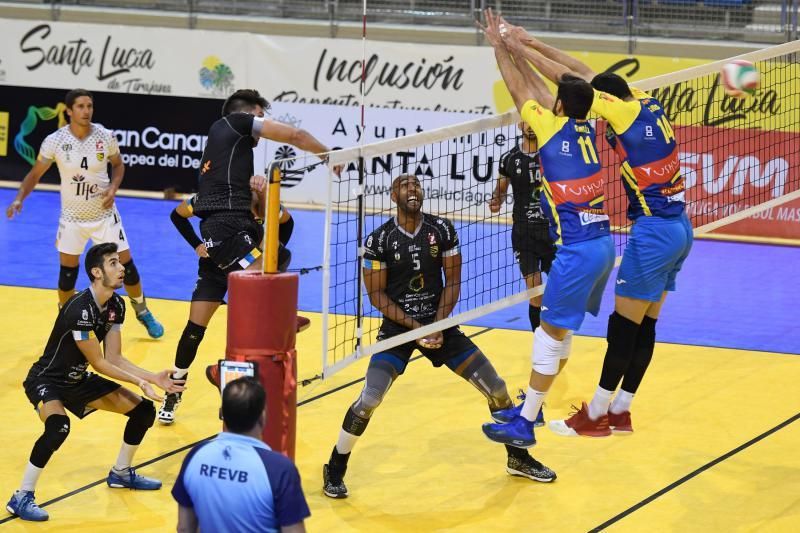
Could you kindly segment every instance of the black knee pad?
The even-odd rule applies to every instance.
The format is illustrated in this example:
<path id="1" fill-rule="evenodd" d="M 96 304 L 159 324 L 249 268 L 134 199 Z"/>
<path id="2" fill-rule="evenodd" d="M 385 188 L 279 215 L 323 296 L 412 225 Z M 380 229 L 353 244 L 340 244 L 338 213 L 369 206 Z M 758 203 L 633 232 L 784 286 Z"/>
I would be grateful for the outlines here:
<path id="1" fill-rule="evenodd" d="M 59 414 L 52 414 L 44 421 L 45 429 L 43 439 L 48 448 L 54 452 L 59 449 L 61 445 L 65 442 L 70 432 L 70 420 L 68 416 Z"/>
<path id="2" fill-rule="evenodd" d="M 126 444 L 133 445 L 139 445 L 143 439 L 148 429 L 153 426 L 156 415 L 155 405 L 149 399 L 143 399 L 139 404 L 126 414 L 129 419 L 124 432 L 123 439 Z"/>
<path id="3" fill-rule="evenodd" d="M 131 261 L 122 264 L 125 269 L 124 280 L 124 284 L 127 286 L 132 286 L 138 284 L 140 281 L 140 277 L 137 268 L 132 259 Z"/>
<path id="4" fill-rule="evenodd" d="M 79 270 L 79 267 L 71 267 L 60 265 L 58 284 L 59 291 L 67 292 L 72 291 L 75 287 Z"/>
<path id="5" fill-rule="evenodd" d="M 290 214 L 288 221 L 279 224 L 279 239 L 280 243 L 286 246 L 290 239 L 293 232 L 294 225 L 294 221 Z"/>

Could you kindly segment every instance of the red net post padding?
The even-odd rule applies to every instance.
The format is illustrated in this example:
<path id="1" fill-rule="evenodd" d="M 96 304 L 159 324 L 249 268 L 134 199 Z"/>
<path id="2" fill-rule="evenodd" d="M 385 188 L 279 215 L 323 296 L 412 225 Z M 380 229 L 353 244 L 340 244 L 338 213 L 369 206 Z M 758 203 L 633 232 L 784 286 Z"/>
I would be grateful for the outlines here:
<path id="1" fill-rule="evenodd" d="M 229 302 L 226 359 L 236 361 L 253 361 L 258 363 L 259 378 L 267 393 L 267 424 L 263 433 L 263 439 L 272 449 L 294 459 L 296 424 L 296 377 L 297 371 L 295 346 L 297 301 L 299 280 L 297 274 L 263 274 L 259 272 L 242 271 L 231 273 L 228 278 Z"/>

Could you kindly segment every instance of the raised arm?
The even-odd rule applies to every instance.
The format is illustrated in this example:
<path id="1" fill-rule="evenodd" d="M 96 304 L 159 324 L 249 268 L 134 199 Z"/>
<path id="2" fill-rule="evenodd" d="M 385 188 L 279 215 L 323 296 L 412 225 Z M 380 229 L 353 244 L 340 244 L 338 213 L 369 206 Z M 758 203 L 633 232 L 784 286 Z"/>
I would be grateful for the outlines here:
<path id="1" fill-rule="evenodd" d="M 177 206 L 170 214 L 170 219 L 173 224 L 187 243 L 193 248 L 199 257 L 208 257 L 208 253 L 204 243 L 197 234 L 189 219 L 193 216 L 192 199 L 191 197 Z"/>
<path id="2" fill-rule="evenodd" d="M 518 111 L 521 111 L 524 105 L 528 100 L 537 99 L 537 91 L 532 87 L 527 85 L 525 79 L 513 61 L 500 34 L 499 22 L 490 8 L 484 12 L 485 26 L 476 21 L 476 25 L 481 29 L 494 50 L 498 68 Z"/>
<path id="3" fill-rule="evenodd" d="M 533 89 L 536 96 L 535 100 L 548 109 L 552 108 L 554 103 L 555 99 L 542 79 L 536 71 L 528 64 L 527 59 L 524 55 L 517 55 L 520 51 L 524 54 L 526 49 L 523 47 L 517 49 L 511 48 L 512 57 L 525 81 L 525 83 Z"/>
<path id="4" fill-rule="evenodd" d="M 568 73 L 575 75 L 590 82 L 596 74 L 588 65 L 556 48 L 544 43 L 530 34 L 521 27 L 512 25 L 501 18 L 501 23 L 506 25 L 508 34 L 512 37 L 520 41 L 525 47 L 529 47 L 536 51 L 548 61 L 547 65 L 543 65 L 544 70 L 537 65 L 537 67 L 542 73 L 546 77 L 555 83 L 560 79 L 560 74 L 556 79 L 555 76 L 559 74 Z"/>

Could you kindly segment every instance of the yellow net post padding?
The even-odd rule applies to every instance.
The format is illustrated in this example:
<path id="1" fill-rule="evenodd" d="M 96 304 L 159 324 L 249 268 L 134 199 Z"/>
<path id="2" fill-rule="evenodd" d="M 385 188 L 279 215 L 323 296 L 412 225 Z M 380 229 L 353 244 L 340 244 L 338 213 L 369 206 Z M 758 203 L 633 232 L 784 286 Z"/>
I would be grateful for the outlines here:
<path id="1" fill-rule="evenodd" d="M 266 257 L 263 263 L 263 272 L 273 274 L 278 272 L 278 255 L 279 233 L 281 168 L 278 164 L 272 163 L 269 169 L 267 197 L 266 224 L 266 242 L 265 253 Z"/>

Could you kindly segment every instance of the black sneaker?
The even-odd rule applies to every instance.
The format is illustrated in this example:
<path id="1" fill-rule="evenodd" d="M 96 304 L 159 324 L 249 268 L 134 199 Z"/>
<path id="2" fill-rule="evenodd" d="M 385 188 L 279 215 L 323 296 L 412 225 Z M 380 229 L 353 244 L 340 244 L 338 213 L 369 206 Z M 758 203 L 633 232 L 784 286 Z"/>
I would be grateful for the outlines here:
<path id="1" fill-rule="evenodd" d="M 158 412 L 158 420 L 163 425 L 170 425 L 174 423 L 175 419 L 175 412 L 180 404 L 182 396 L 181 391 L 176 393 L 170 393 L 166 394 L 161 407 Z"/>
<path id="2" fill-rule="evenodd" d="M 530 456 L 520 458 L 509 456 L 506 471 L 511 475 L 525 477 L 532 480 L 547 483 L 554 481 L 557 477 L 555 472 Z"/>
<path id="3" fill-rule="evenodd" d="M 344 472 L 337 472 L 328 465 L 330 464 L 325 464 L 323 467 L 323 493 L 330 498 L 341 499 L 348 497 L 348 490 L 343 481 Z"/>

